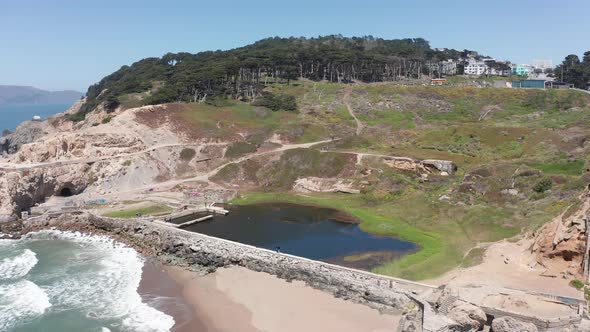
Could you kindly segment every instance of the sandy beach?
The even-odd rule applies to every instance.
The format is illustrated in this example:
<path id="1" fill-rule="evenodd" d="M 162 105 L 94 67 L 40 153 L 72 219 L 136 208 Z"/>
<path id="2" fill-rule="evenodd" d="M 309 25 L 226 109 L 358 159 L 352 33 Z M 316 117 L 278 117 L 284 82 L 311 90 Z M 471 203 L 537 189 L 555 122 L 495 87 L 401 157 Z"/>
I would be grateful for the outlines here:
<path id="1" fill-rule="evenodd" d="M 388 332 L 396 330 L 400 315 L 383 314 L 366 306 L 336 298 L 331 295 L 307 286 L 302 282 L 288 282 L 266 273 L 256 272 L 240 267 L 223 268 L 203 277 L 179 267 L 164 267 L 168 274 L 181 287 L 184 300 L 192 306 L 193 312 L 192 324 L 197 324 L 193 331 L 237 332 L 263 331 L 267 332 L 324 331 L 353 332 Z"/>
<path id="2" fill-rule="evenodd" d="M 175 322 L 172 332 L 194 332 L 207 331 L 205 324 L 195 315 L 192 305 L 183 297 L 183 287 L 172 278 L 160 263 L 148 258 L 143 266 L 142 277 L 138 291 L 144 301 L 155 308 L 173 317 Z"/>

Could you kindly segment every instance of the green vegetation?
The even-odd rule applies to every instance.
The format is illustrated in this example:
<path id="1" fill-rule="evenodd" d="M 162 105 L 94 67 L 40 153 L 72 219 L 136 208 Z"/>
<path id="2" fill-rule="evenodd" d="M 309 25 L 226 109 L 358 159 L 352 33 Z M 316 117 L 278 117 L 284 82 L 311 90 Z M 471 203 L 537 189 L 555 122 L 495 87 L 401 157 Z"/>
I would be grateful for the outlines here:
<path id="1" fill-rule="evenodd" d="M 246 193 L 243 198 L 235 200 L 234 204 L 248 204 L 273 201 L 281 201 L 302 204 L 314 204 L 342 210 L 354 216 L 362 221 L 361 228 L 368 232 L 380 235 L 393 236 L 417 243 L 421 249 L 417 252 L 407 255 L 398 260 L 386 264 L 378 268 L 373 272 L 416 280 L 425 279 L 435 277 L 460 264 L 463 260 L 462 250 L 466 250 L 477 241 L 491 241 L 515 235 L 519 230 L 512 228 L 507 230 L 500 228 L 498 222 L 504 218 L 502 210 L 490 210 L 479 207 L 470 208 L 466 207 L 464 211 L 447 214 L 451 211 L 443 205 L 424 201 L 418 205 L 412 205 L 412 209 L 407 208 L 407 202 L 398 205 L 384 204 L 374 207 L 367 207 L 358 196 L 331 194 L 321 194 L 301 196 L 274 192 L 272 193 Z M 466 220 L 457 222 L 453 220 L 462 215 L 467 215 Z M 469 233 L 473 238 L 464 237 L 465 232 Z M 441 234 L 454 234 L 453 238 Z M 486 216 L 486 220 L 481 220 L 482 216 Z"/>
<path id="2" fill-rule="evenodd" d="M 323 205 L 344 210 L 362 220 L 362 229 L 371 233 L 400 237 L 418 244 L 421 250 L 379 267 L 375 272 L 413 279 L 423 279 L 435 277 L 457 266 L 471 266 L 480 262 L 484 252 L 477 244 L 513 237 L 523 230 L 534 230 L 561 213 L 574 214 L 579 206 L 577 197 L 590 181 L 590 174 L 584 170 L 590 154 L 588 142 L 590 127 L 590 95 L 574 91 L 553 91 L 462 87 L 404 86 L 392 84 L 358 84 L 350 85 L 311 79 L 295 81 L 288 75 L 278 74 L 273 77 L 260 76 L 257 104 L 249 94 L 224 98 L 236 92 L 225 90 L 223 95 L 208 94 L 205 101 L 202 95 L 188 103 L 171 103 L 162 108 L 172 127 L 195 140 L 204 138 L 230 142 L 225 157 L 236 158 L 254 152 L 276 134 L 289 143 L 309 142 L 332 138 L 341 139 L 312 149 L 292 149 L 278 155 L 262 155 L 225 167 L 210 180 L 253 190 L 236 203 L 284 200 L 298 203 Z M 458 165 L 457 173 L 444 176 L 434 172 L 421 179 L 422 171 L 394 169 L 376 158 L 366 157 L 360 162 L 346 151 L 363 152 L 426 159 L 451 160 Z M 288 194 L 296 180 L 304 177 L 349 178 L 362 192 L 357 195 L 313 193 L 302 196 Z M 159 77 L 147 84 L 142 92 L 129 92 L 117 98 L 123 107 L 151 102 L 170 89 L 170 82 Z M 161 124 L 158 112 L 137 112 L 138 119 L 155 128 Z M 356 125 L 346 107 L 348 102 L 365 127 L 359 136 L 355 135 Z M 182 150 L 180 158 L 187 161 L 195 157 L 191 153 Z M 297 112 L 275 112 L 271 110 L 294 108 Z M 272 100 L 260 99 L 263 90 Z M 279 106 L 286 100 L 290 107 Z M 190 100 L 186 96 L 172 100 Z"/>
<path id="3" fill-rule="evenodd" d="M 563 62 L 554 69 L 554 74 L 561 79 L 566 82 L 575 84 L 576 88 L 585 89 L 588 87 L 588 82 L 590 82 L 590 51 L 584 52 L 582 62 L 577 55 L 571 54 L 566 57 Z"/>
<path id="4" fill-rule="evenodd" d="M 579 290 L 583 288 L 584 288 L 585 285 L 583 281 L 576 279 L 575 279 L 570 282 L 570 284 L 571 286 Z"/>
<path id="5" fill-rule="evenodd" d="M 227 149 L 225 155 L 225 157 L 230 158 L 235 158 L 246 154 L 255 152 L 257 149 L 256 145 L 254 144 L 249 143 L 245 142 L 235 142 L 231 144 L 230 144 Z"/>
<path id="6" fill-rule="evenodd" d="M 169 53 L 160 58 L 146 58 L 128 66 L 124 66 L 88 89 L 86 103 L 75 118 L 79 119 L 102 103 L 107 111 L 112 110 L 121 105 L 137 104 L 135 97 L 142 95 L 141 104 L 155 104 L 181 101 L 190 102 L 202 102 L 212 98 L 229 96 L 249 100 L 255 99 L 267 84 L 288 83 L 299 78 L 304 78 L 316 81 L 344 82 L 357 81 L 370 82 L 398 80 L 402 77 L 410 78 L 433 73 L 426 63 L 447 59 L 465 57 L 467 53 L 453 50 L 439 51 L 432 49 L 427 41 L 421 38 L 411 39 L 386 40 L 370 36 L 347 38 L 337 35 L 317 38 L 268 38 L 247 46 L 226 51 L 209 51 L 196 54 L 184 53 Z M 294 100 L 281 97 L 279 102 L 271 100 L 265 102 L 273 109 L 291 109 Z"/>
<path id="7" fill-rule="evenodd" d="M 263 92 L 261 97 L 258 98 L 254 104 L 256 106 L 263 106 L 268 108 L 274 111 L 284 110 L 285 111 L 295 111 L 297 108 L 296 99 L 294 96 L 283 94 L 279 94 L 268 92 Z"/>
<path id="8" fill-rule="evenodd" d="M 113 218 L 135 218 L 138 214 L 155 216 L 168 214 L 168 213 L 172 212 L 172 209 L 166 206 L 159 204 L 154 204 L 148 206 L 137 208 L 133 208 L 129 209 L 110 212 L 105 214 L 105 216 Z"/>
<path id="9" fill-rule="evenodd" d="M 390 84 L 352 85 L 304 81 L 293 84 L 271 84 L 266 89 L 274 94 L 296 97 L 298 112 L 273 112 L 265 107 L 225 100 L 218 106 L 201 103 L 178 104 L 181 111 L 171 113 L 170 117 L 180 119 L 195 132 L 232 140 L 227 157 L 237 157 L 250 153 L 274 133 L 291 142 L 307 142 L 336 137 L 340 140 L 315 149 L 294 149 L 270 160 L 262 156 L 226 166 L 211 179 L 216 182 L 256 189 L 257 193 L 244 193 L 246 198 L 238 203 L 266 200 L 287 200 L 300 203 L 325 205 L 344 210 L 363 220 L 362 228 L 373 233 L 400 237 L 418 243 L 421 250 L 378 268 L 376 272 L 413 279 L 432 278 L 457 266 L 470 266 L 479 263 L 485 250 L 474 247 L 479 244 L 513 237 L 523 230 L 535 230 L 564 211 L 575 214 L 577 198 L 590 179 L 584 167 L 589 153 L 586 135 L 590 129 L 590 95 L 574 91 L 545 91 L 463 87 L 401 86 Z M 452 160 L 458 165 L 458 173 L 446 177 L 431 173 L 426 180 L 420 179 L 418 172 L 396 170 L 368 157 L 358 164 L 355 156 L 340 152 L 363 152 L 427 159 Z M 295 180 L 306 177 L 345 178 L 352 180 L 363 189 L 359 195 L 322 194 L 312 193 L 303 197 L 287 194 Z M 355 113 L 365 126 L 360 136 L 355 135 L 356 125 L 346 109 L 345 100 L 349 102 Z"/>
<path id="10" fill-rule="evenodd" d="M 485 253 L 486 249 L 478 247 L 477 247 L 470 250 L 461 263 L 461 267 L 465 267 L 463 268 L 474 266 L 482 263 L 483 261 L 483 257 Z"/>
<path id="11" fill-rule="evenodd" d="M 101 121 L 102 123 L 103 124 L 111 123 L 109 122 L 112 120 L 112 116 L 111 118 L 110 116 L 105 118 Z"/>
<path id="12" fill-rule="evenodd" d="M 287 194 L 265 193 L 249 193 L 243 198 L 234 200 L 234 204 L 248 204 L 275 201 L 288 202 L 302 204 L 314 204 L 339 209 L 348 213 L 362 221 L 361 228 L 366 231 L 376 234 L 394 236 L 417 243 L 421 248 L 418 252 L 405 256 L 401 260 L 395 261 L 375 270 L 375 272 L 415 279 L 421 279 L 436 275 L 445 271 L 445 266 L 452 266 L 451 262 L 445 264 L 443 260 L 449 256 L 444 255 L 448 248 L 438 235 L 419 230 L 395 219 L 390 219 L 348 203 L 354 203 L 328 196 L 323 198 L 296 196 Z M 427 268 L 429 264 L 433 265 Z M 416 267 L 419 263 L 420 267 Z"/>
<path id="13" fill-rule="evenodd" d="M 533 191 L 537 192 L 538 193 L 543 193 L 552 188 L 553 184 L 552 180 L 549 178 L 543 178 L 543 179 L 536 183 L 534 187 L 533 186 Z"/>
<path id="14" fill-rule="evenodd" d="M 190 148 L 183 148 L 180 153 L 180 159 L 184 161 L 190 161 L 195 157 L 196 153 L 196 152 L 194 149 Z"/>
<path id="15" fill-rule="evenodd" d="M 285 151 L 277 161 L 272 163 L 267 164 L 263 161 L 249 160 L 243 163 L 237 164 L 229 164 L 218 172 L 212 179 L 214 181 L 230 183 L 237 181 L 242 178 L 246 178 L 250 181 L 255 182 L 261 187 L 271 190 L 284 190 L 289 189 L 298 178 L 306 176 L 315 177 L 333 177 L 341 173 L 350 161 L 351 157 L 345 154 L 323 152 L 313 149 L 302 149 L 294 149 Z"/>
<path id="16" fill-rule="evenodd" d="M 584 168 L 584 161 L 580 160 L 575 160 L 573 161 L 568 160 L 564 161 L 559 161 L 552 163 L 544 163 L 532 164 L 531 166 L 542 171 L 547 174 L 556 174 L 576 176 L 582 175 Z"/>

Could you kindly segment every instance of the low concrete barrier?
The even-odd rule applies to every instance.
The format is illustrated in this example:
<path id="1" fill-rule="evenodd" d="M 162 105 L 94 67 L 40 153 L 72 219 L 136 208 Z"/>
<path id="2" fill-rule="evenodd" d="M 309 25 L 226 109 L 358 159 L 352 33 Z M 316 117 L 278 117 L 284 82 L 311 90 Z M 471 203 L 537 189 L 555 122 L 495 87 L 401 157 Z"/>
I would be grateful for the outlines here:
<path id="1" fill-rule="evenodd" d="M 487 314 L 497 318 L 505 316 L 509 316 L 524 322 L 532 323 L 541 331 L 554 332 L 563 331 L 567 327 L 571 327 L 581 322 L 582 316 L 577 314 L 569 316 L 549 319 L 526 315 L 484 306 L 479 307 Z"/>

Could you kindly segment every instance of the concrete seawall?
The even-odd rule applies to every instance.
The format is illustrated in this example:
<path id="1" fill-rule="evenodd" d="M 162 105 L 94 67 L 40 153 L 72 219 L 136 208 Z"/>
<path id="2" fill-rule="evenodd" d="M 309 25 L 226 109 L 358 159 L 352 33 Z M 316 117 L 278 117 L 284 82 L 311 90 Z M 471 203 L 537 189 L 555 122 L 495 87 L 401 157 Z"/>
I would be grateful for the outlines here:
<path id="1" fill-rule="evenodd" d="M 56 215 L 47 215 L 31 218 L 23 222 L 24 232 L 50 228 L 108 235 L 119 241 L 134 247 L 142 254 L 155 257 L 165 264 L 179 266 L 204 273 L 212 272 L 219 268 L 229 266 L 242 266 L 254 271 L 265 272 L 286 280 L 299 280 L 314 288 L 330 293 L 337 297 L 363 304 L 387 312 L 404 313 L 400 325 L 408 330 L 423 331 L 463 331 L 463 329 L 445 313 L 434 308 L 431 296 L 437 294 L 442 289 L 431 285 L 371 273 L 273 251 L 180 229 L 144 218 L 140 219 L 116 219 L 96 216 L 86 213 L 78 212 Z M 500 311 L 494 308 L 483 307 L 484 312 L 495 317 L 508 316 L 534 324 L 542 331 L 557 331 L 580 323 L 580 314 L 551 320 Z"/>
<path id="2" fill-rule="evenodd" d="M 24 222 L 25 229 L 30 231 L 43 228 L 54 227 L 65 230 L 75 230 L 85 232 L 106 232 L 121 241 L 159 258 L 162 262 L 173 265 L 185 266 L 191 269 L 211 272 L 218 268 L 233 265 L 243 266 L 251 270 L 269 273 L 283 279 L 304 281 L 310 286 L 330 293 L 337 297 L 368 305 L 381 310 L 403 311 L 416 306 L 412 296 L 436 288 L 433 286 L 385 276 L 294 256 L 171 227 L 141 219 L 127 220 L 99 217 L 87 214 L 73 215 L 64 214 L 49 219 L 45 216 L 32 218 Z"/>

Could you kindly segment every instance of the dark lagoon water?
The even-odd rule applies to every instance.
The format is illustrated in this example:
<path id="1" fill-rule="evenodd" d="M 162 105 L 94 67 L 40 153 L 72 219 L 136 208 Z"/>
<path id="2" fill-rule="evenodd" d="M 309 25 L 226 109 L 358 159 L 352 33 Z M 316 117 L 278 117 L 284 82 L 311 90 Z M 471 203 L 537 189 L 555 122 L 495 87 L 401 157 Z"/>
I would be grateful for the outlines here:
<path id="1" fill-rule="evenodd" d="M 22 105 L 0 106 L 0 132 L 5 129 L 14 130 L 21 122 L 31 120 L 35 115 L 39 115 L 44 120 L 48 117 L 60 112 L 66 111 L 72 105 L 61 104 L 59 105 Z"/>
<path id="2" fill-rule="evenodd" d="M 362 231 L 354 218 L 334 209 L 285 203 L 267 203 L 241 206 L 230 206 L 226 208 L 231 212 L 226 216 L 216 216 L 211 220 L 199 223 L 184 229 L 268 249 L 275 250 L 279 247 L 281 252 L 342 265 L 369 270 L 395 258 L 414 251 L 418 249 L 417 244 L 391 237 L 377 236 Z"/>

